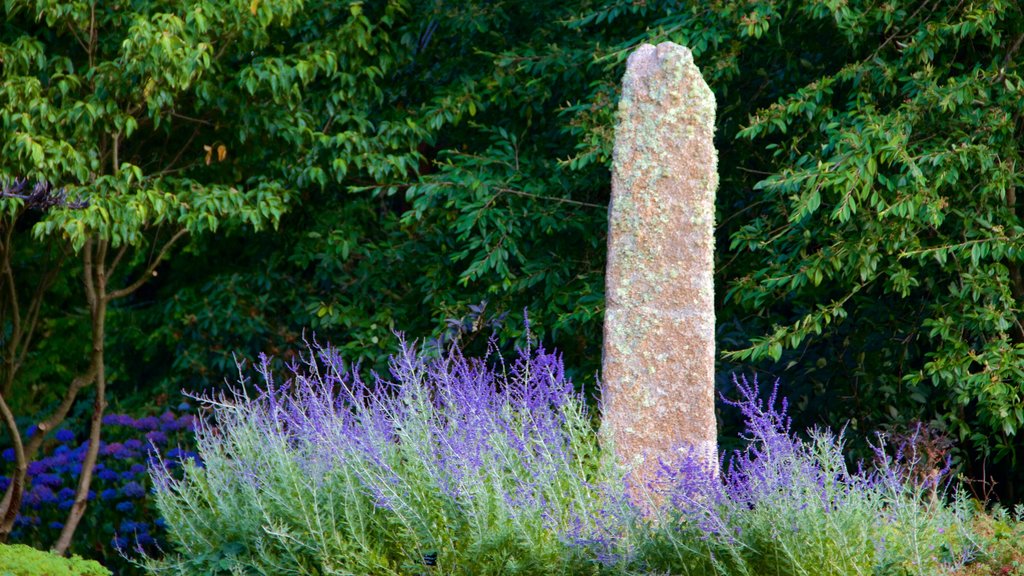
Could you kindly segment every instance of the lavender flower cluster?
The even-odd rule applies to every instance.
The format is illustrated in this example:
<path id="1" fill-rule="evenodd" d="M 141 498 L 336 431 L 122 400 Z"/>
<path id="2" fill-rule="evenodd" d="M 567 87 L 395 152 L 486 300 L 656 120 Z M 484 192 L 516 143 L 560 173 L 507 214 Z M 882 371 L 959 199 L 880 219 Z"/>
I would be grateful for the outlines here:
<path id="1" fill-rule="evenodd" d="M 787 401 L 778 397 L 778 382 L 766 401 L 760 398 L 757 381 L 735 380 L 740 399 L 724 402 L 740 410 L 745 421 L 744 448 L 724 457 L 720 478 L 703 462 L 686 454 L 675 462 L 663 464 L 657 488 L 667 494 L 669 502 L 655 532 L 647 535 L 636 560 L 647 567 L 676 573 L 755 574 L 811 568 L 815 574 L 942 574 L 968 563 L 979 551 L 969 535 L 970 513 L 962 500 L 947 501 L 949 462 L 921 480 L 916 472 L 923 463 L 913 439 L 890 453 L 883 436 L 877 437 L 873 466 L 850 468 L 843 453 L 843 437 L 828 430 L 811 430 L 806 441 L 791 432 Z M 666 546 L 675 550 L 668 561 L 663 553 Z"/>
<path id="2" fill-rule="evenodd" d="M 476 361 L 454 353 L 430 361 L 405 343 L 391 364 L 391 379 L 366 383 L 348 371 L 334 349 L 315 346 L 286 382 L 277 382 L 264 358 L 256 384 L 244 379 L 233 393 L 208 399 L 215 417 L 196 428 L 197 448 L 204 466 L 186 462 L 179 474 L 155 467 L 155 501 L 173 536 L 170 556 L 143 561 L 150 573 L 445 574 L 660 574 L 752 576 L 763 574 L 865 575 L 870 574 L 929 575 L 947 573 L 972 561 L 981 550 L 970 534 L 971 510 L 962 499 L 948 500 L 940 482 L 948 469 L 921 474 L 923 464 L 912 443 L 892 456 L 881 437 L 871 470 L 846 464 L 842 435 L 813 429 L 806 440 L 791 432 L 786 403 L 775 388 L 765 402 L 755 382 L 737 381 L 740 398 L 730 403 L 746 418 L 745 448 L 710 464 L 686 452 L 678 461 L 663 462 L 660 476 L 648 488 L 653 501 L 637 502 L 635 491 L 626 492 L 623 472 L 599 446 L 594 424 L 554 353 L 526 350 L 510 365 L 494 354 Z"/>
<path id="3" fill-rule="evenodd" d="M 197 445 L 205 468 L 186 466 L 182 480 L 156 470 L 156 502 L 175 536 L 176 555 L 149 565 L 153 571 L 203 573 L 218 565 L 241 571 L 265 566 L 315 566 L 326 572 L 394 574 L 394 566 L 406 566 L 409 574 L 428 567 L 445 574 L 494 572 L 512 557 L 517 564 L 567 568 L 569 544 L 563 536 L 598 515 L 594 488 L 599 476 L 596 436 L 583 402 L 566 379 L 559 356 L 541 350 L 526 351 L 508 365 L 497 354 L 478 361 L 454 353 L 429 361 L 404 342 L 400 353 L 391 360 L 391 380 L 379 378 L 371 385 L 348 371 L 334 349 L 314 346 L 304 366 L 294 366 L 291 380 L 276 384 L 265 358 L 260 369 L 261 384 L 244 383 L 232 395 L 207 399 L 215 408 L 213 421 L 197 428 Z"/>
<path id="4" fill-rule="evenodd" d="M 184 403 L 178 406 L 178 413 L 169 410 L 158 416 L 147 416 L 136 419 L 126 414 L 108 414 L 103 419 L 105 441 L 101 441 L 92 484 L 88 494 L 89 510 L 77 535 L 76 547 L 80 550 L 89 550 L 106 558 L 118 558 L 118 551 L 136 548 L 153 550 L 164 533 L 164 524 L 151 503 L 149 469 L 160 461 L 172 470 L 180 469 L 182 461 L 198 462 L 198 453 L 180 447 L 191 445 L 196 422 L 195 415 L 186 413 L 191 407 Z M 78 442 L 78 436 L 71 428 L 61 428 L 54 433 L 54 439 L 43 444 L 45 455 L 29 464 L 22 507 L 11 536 L 12 540 L 40 547 L 51 545 L 63 527 L 62 523 L 73 503 L 89 440 Z M 4 461 L 13 462 L 15 453 L 9 448 L 0 453 Z M 0 476 L 0 491 L 6 490 L 10 482 L 9 476 Z M 26 430 L 26 438 L 39 432 L 34 426 Z"/>

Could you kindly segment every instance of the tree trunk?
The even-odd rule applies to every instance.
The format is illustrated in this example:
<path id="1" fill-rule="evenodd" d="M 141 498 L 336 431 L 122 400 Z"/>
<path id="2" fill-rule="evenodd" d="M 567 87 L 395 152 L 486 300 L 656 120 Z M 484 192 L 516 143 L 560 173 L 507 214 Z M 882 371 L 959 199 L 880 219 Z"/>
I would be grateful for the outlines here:
<path id="1" fill-rule="evenodd" d="M 66 519 L 60 535 L 53 547 L 54 552 L 61 555 L 66 554 L 74 534 L 87 508 L 89 490 L 98 455 L 103 416 L 106 405 L 105 394 L 104 342 L 107 299 L 107 282 L 105 265 L 107 245 L 105 239 L 94 243 L 91 239 L 84 248 L 83 255 L 84 268 L 83 275 L 86 294 L 90 308 L 92 344 L 90 364 L 90 372 L 95 374 L 96 393 L 90 425 L 89 444 L 83 464 L 74 501 Z"/>

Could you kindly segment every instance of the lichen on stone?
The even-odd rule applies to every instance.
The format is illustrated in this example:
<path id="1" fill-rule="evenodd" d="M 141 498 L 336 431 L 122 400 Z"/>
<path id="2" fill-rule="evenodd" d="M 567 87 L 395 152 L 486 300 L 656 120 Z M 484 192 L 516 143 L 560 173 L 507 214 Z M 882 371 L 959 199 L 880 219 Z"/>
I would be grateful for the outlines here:
<path id="1" fill-rule="evenodd" d="M 640 46 L 629 59 L 620 102 L 613 154 L 612 200 L 609 206 L 609 238 L 603 386 L 605 411 L 602 434 L 625 455 L 647 454 L 649 464 L 683 441 L 714 454 L 715 436 L 713 377 L 714 361 L 713 256 L 714 196 L 717 186 L 717 155 L 713 146 L 715 101 L 687 49 L 671 43 Z"/>

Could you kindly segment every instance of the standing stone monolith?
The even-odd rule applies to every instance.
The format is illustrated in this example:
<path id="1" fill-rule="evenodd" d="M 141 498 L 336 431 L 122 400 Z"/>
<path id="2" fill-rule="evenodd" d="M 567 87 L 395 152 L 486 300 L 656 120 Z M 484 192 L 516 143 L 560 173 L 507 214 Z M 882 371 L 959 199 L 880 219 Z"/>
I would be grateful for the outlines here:
<path id="1" fill-rule="evenodd" d="M 636 490 L 652 480 L 660 459 L 672 459 L 684 445 L 691 447 L 713 467 L 717 461 L 717 438 L 714 399 L 715 323 L 713 291 L 714 201 L 718 184 L 717 155 L 713 142 L 716 103 L 713 94 L 694 63 L 690 49 L 668 42 L 656 46 L 642 44 L 628 59 L 615 133 L 609 227 L 602 385 L 602 435 L 629 471 L 629 481 Z"/>

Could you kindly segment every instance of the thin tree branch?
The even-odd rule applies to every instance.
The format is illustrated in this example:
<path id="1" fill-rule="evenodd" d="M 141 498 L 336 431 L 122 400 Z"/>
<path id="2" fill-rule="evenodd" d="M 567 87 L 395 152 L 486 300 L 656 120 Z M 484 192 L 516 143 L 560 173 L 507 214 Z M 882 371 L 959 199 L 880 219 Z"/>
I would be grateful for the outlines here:
<path id="1" fill-rule="evenodd" d="M 88 53 L 89 49 L 85 42 L 82 39 L 82 38 L 73 22 L 69 21 L 68 26 L 69 29 L 84 52 Z"/>
<path id="2" fill-rule="evenodd" d="M 181 158 L 184 153 L 189 147 L 200 131 L 197 127 L 192 133 L 184 145 L 179 150 L 174 158 L 165 167 L 162 171 L 151 174 L 150 177 L 155 177 L 164 174 L 169 173 Z"/>
<path id="3" fill-rule="evenodd" d="M 104 296 L 108 302 L 131 294 L 149 279 L 166 254 L 178 240 L 189 232 L 185 228 L 179 230 L 166 242 L 155 259 L 153 259 L 142 274 L 133 283 L 126 287 L 109 293 Z"/>
<path id="4" fill-rule="evenodd" d="M 46 274 L 37 286 L 30 303 L 28 311 L 25 316 L 24 324 L 26 328 L 23 335 L 19 353 L 10 376 L 12 383 L 17 372 L 23 364 L 34 337 L 35 331 L 38 325 L 40 313 L 45 294 L 49 289 L 56 282 L 66 254 L 62 254 L 59 260 Z"/>
<path id="5" fill-rule="evenodd" d="M 93 282 L 92 273 L 84 275 L 83 280 L 85 292 L 90 309 L 94 309 L 96 294 Z M 91 270 L 93 262 L 93 240 L 91 237 L 87 239 L 83 249 L 83 265 L 86 270 Z"/>
<path id="6" fill-rule="evenodd" d="M 90 70 L 95 69 L 95 54 L 98 37 L 96 26 L 95 5 L 95 0 L 90 3 L 90 34 L 88 50 L 87 49 Z"/>
<path id="7" fill-rule="evenodd" d="M 204 119 L 192 117 L 172 111 L 171 114 L 172 117 L 208 126 L 214 126 L 214 123 Z"/>
<path id="8" fill-rule="evenodd" d="M 493 187 L 491 188 L 503 193 L 507 193 L 524 197 L 532 198 L 538 200 L 550 201 L 588 207 L 603 209 L 607 209 L 607 205 L 586 202 L 563 198 L 547 196 L 543 196 L 523 191 L 502 187 Z"/>
<path id="9" fill-rule="evenodd" d="M 45 433 L 55 428 L 64 421 L 75 401 L 79 391 L 94 382 L 96 375 L 91 368 L 84 373 L 75 377 L 58 406 L 47 419 L 37 424 L 38 433 L 30 438 L 26 450 L 26 458 L 33 459 L 43 440 Z"/>
<path id="10" fill-rule="evenodd" d="M 7 287 L 9 309 L 12 317 L 12 323 L 11 334 L 7 343 L 4 360 L 5 368 L 4 382 L 0 388 L 0 393 L 5 395 L 10 393 L 13 383 L 14 364 L 17 356 L 18 344 L 21 339 L 21 322 L 20 309 L 15 282 L 11 265 L 11 243 L 14 226 L 12 225 L 5 230 L 2 254 L 2 263 L 4 283 Z"/>
<path id="11" fill-rule="evenodd" d="M 127 251 L 128 245 L 124 243 L 117 252 L 109 268 L 109 272 L 110 277 L 113 277 L 120 262 Z"/>
<path id="12" fill-rule="evenodd" d="M 999 84 L 1003 82 L 1005 78 L 1006 67 L 1010 64 L 1014 55 L 1019 49 L 1024 41 L 1024 33 L 1020 33 L 1006 54 L 1001 64 L 999 73 L 994 83 Z"/>
<path id="13" fill-rule="evenodd" d="M 20 508 L 28 466 L 24 448 L 15 418 L 4 397 L 0 394 L 0 410 L 7 430 L 11 437 L 15 453 L 15 470 L 11 477 L 11 482 L 5 494 L 0 510 L 0 542 L 6 542 L 8 536 L 13 528 L 14 522 Z"/>

